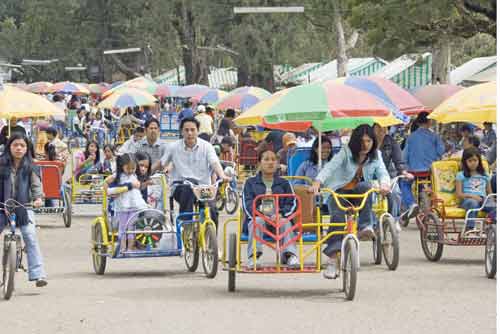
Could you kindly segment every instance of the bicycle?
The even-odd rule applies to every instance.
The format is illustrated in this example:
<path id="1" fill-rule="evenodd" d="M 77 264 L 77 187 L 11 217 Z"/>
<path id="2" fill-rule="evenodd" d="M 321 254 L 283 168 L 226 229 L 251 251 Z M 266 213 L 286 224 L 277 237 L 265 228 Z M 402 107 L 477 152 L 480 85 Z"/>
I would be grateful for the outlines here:
<path id="1" fill-rule="evenodd" d="M 237 189 L 237 181 L 235 169 L 235 163 L 228 161 L 221 161 L 222 164 L 226 166 L 224 169 L 224 173 L 232 178 L 230 182 L 224 180 L 218 189 L 216 197 L 216 207 L 218 211 L 226 210 L 227 214 L 232 215 L 238 210 L 239 206 L 239 195 Z"/>
<path id="2" fill-rule="evenodd" d="M 216 230 L 216 226 L 210 215 L 210 209 L 208 202 L 212 200 L 216 197 L 217 190 L 222 180 L 218 180 L 214 185 L 199 185 L 197 180 L 191 179 L 186 179 L 182 181 L 175 181 L 173 185 L 187 185 L 191 188 L 196 198 L 195 207 L 195 211 L 187 213 L 186 212 L 178 214 L 175 220 L 173 218 L 173 197 L 170 198 L 170 206 L 171 220 L 176 222 L 177 226 L 181 227 L 181 236 L 184 248 L 184 258 L 187 269 L 191 272 L 196 272 L 199 262 L 200 249 L 201 250 L 203 270 L 207 278 L 213 278 L 217 275 L 218 261 L 218 248 Z"/>
<path id="3" fill-rule="evenodd" d="M 2 298 L 6 300 L 10 299 L 13 293 L 15 284 L 15 273 L 20 270 L 27 271 L 23 264 L 23 252 L 25 251 L 21 236 L 16 230 L 16 219 L 15 208 L 22 207 L 26 209 L 31 209 L 32 205 L 23 205 L 15 200 L 13 199 L 9 199 L 4 203 L 0 203 L 4 206 L 3 210 L 8 220 L 9 230 L 4 236 L 4 241 L 2 259 L 2 279 L 0 283 Z"/>

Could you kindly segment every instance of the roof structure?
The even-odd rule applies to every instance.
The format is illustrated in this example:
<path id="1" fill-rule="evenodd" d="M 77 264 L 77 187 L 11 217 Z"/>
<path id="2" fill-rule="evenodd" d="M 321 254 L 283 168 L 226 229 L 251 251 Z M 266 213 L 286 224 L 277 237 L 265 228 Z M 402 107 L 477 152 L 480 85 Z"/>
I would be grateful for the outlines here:
<path id="1" fill-rule="evenodd" d="M 349 76 L 367 76 L 372 74 L 376 72 L 388 64 L 383 59 L 370 57 L 372 58 L 353 58 L 349 59 L 348 66 L 348 72 Z M 338 77 L 337 70 L 337 61 L 336 59 L 326 64 L 325 64 L 314 71 L 306 78 L 308 81 L 303 80 L 301 83 L 316 82 L 323 82 L 323 81 L 336 79 Z"/>
<path id="2" fill-rule="evenodd" d="M 465 81 L 471 81 L 470 78 L 479 73 L 484 71 L 488 69 L 494 65 L 496 66 L 497 59 L 495 55 L 490 57 L 483 57 L 475 58 L 465 63 L 458 67 L 450 73 L 450 83 L 457 85 L 461 84 Z"/>
<path id="3" fill-rule="evenodd" d="M 388 64 L 372 75 L 383 77 L 391 80 L 400 86 L 408 90 L 413 90 L 419 87 L 424 86 L 432 82 L 432 53 L 426 53 L 422 54 L 410 54 L 401 56 Z"/>

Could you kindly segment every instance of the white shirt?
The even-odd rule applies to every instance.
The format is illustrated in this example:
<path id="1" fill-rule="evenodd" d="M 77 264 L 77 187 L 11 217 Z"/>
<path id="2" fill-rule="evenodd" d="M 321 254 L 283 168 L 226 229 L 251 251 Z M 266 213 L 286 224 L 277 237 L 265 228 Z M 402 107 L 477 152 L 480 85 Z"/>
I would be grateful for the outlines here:
<path id="1" fill-rule="evenodd" d="M 206 133 L 210 135 L 214 134 L 213 133 L 213 121 L 212 117 L 205 113 L 201 113 L 197 115 L 196 114 L 195 119 L 199 121 L 200 124 L 199 133 Z"/>

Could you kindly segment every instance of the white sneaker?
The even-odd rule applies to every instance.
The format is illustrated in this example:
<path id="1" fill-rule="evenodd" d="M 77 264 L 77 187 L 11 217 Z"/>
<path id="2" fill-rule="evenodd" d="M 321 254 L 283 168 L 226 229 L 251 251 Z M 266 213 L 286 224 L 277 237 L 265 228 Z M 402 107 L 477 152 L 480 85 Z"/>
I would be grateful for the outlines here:
<path id="1" fill-rule="evenodd" d="M 327 279 L 335 279 L 339 276 L 338 273 L 337 263 L 336 259 L 333 259 L 329 258 L 325 269 L 323 272 L 323 277 Z"/>
<path id="2" fill-rule="evenodd" d="M 249 269 L 253 269 L 254 267 L 253 256 L 251 257 L 249 257 L 247 262 L 247 266 Z M 257 257 L 256 264 L 256 268 L 260 268 L 261 266 L 261 262 L 259 257 Z"/>
<path id="3" fill-rule="evenodd" d="M 418 205 L 414 203 L 401 215 L 401 218 L 405 220 L 409 220 L 417 216 L 419 209 Z"/>
<path id="4" fill-rule="evenodd" d="M 292 254 L 288 257 L 286 264 L 291 267 L 296 267 L 300 266 L 299 260 L 298 259 L 296 255 Z"/>
<path id="5" fill-rule="evenodd" d="M 375 239 L 375 234 L 373 228 L 369 226 L 368 226 L 359 232 L 359 240 L 364 241 L 369 241 Z"/>

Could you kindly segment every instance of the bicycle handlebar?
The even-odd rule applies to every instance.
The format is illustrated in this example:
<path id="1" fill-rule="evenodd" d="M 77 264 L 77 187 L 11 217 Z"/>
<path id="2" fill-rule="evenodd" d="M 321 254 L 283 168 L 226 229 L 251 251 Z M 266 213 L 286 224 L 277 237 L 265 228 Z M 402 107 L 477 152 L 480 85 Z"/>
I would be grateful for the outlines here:
<path id="1" fill-rule="evenodd" d="M 358 212 L 364 208 L 367 199 L 369 195 L 376 192 L 378 193 L 380 189 L 372 188 L 366 192 L 361 194 L 340 194 L 326 188 L 322 188 L 320 192 L 326 192 L 332 195 L 337 205 L 337 207 L 343 211 L 351 211 Z M 352 202 L 350 207 L 345 206 L 340 203 L 340 199 L 348 200 L 349 199 L 361 199 L 361 203 L 357 206 L 353 206 Z"/>

